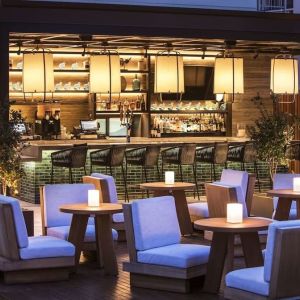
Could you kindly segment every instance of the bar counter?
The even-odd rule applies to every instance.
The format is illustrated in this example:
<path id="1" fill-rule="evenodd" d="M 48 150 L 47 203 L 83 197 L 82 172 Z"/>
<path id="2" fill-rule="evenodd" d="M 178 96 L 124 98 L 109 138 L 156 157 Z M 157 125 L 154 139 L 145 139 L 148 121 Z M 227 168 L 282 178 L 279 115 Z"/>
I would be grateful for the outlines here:
<path id="1" fill-rule="evenodd" d="M 71 147 L 75 144 L 87 143 L 89 148 L 86 163 L 86 168 L 88 175 L 90 172 L 90 152 L 105 147 L 113 145 L 122 145 L 126 144 L 128 149 L 151 144 L 157 144 L 164 148 L 170 147 L 186 143 L 195 143 L 200 146 L 201 145 L 213 144 L 215 142 L 222 142 L 226 141 L 233 144 L 244 142 L 246 138 L 226 137 L 200 137 L 156 138 L 132 137 L 130 143 L 126 143 L 126 138 L 111 138 L 96 140 L 33 140 L 25 142 L 26 146 L 23 150 L 22 154 L 22 166 L 25 173 L 21 181 L 20 189 L 20 193 L 22 200 L 34 203 L 39 203 L 39 186 L 51 183 L 51 153 L 53 152 Z M 131 199 L 143 197 L 138 186 L 142 179 L 142 169 L 138 166 L 134 166 L 130 165 L 127 174 L 127 182 L 129 186 L 129 198 Z M 210 181 L 210 165 L 197 163 L 197 174 L 199 181 L 200 192 L 204 195 L 204 182 Z M 54 168 L 54 183 L 69 183 L 69 174 L 67 168 Z M 124 187 L 120 168 L 113 169 L 113 175 L 116 181 L 119 198 L 122 199 L 124 194 Z M 184 181 L 193 182 L 191 168 L 187 166 L 183 166 Z M 258 166 L 261 178 L 267 178 L 268 174 L 265 163 L 259 161 Z M 83 169 L 74 169 L 73 176 L 75 182 L 80 182 L 84 174 Z M 158 181 L 157 174 L 155 169 L 148 171 L 148 177 L 149 181 Z M 93 172 L 106 173 L 105 167 L 96 166 Z M 229 163 L 228 168 L 240 169 L 240 163 Z M 218 177 L 224 166 L 216 165 L 216 171 Z M 250 172 L 254 172 L 253 167 L 250 165 L 245 168 Z M 176 166 L 169 166 L 168 170 L 178 171 Z M 178 180 L 178 175 L 176 175 L 174 180 Z M 269 185 L 264 187 L 269 190 Z"/>
<path id="2" fill-rule="evenodd" d="M 61 150 L 66 148 L 71 147 L 75 144 L 80 144 L 87 143 L 90 150 L 91 149 L 99 149 L 110 146 L 115 145 L 126 145 L 130 148 L 138 147 L 147 145 L 152 144 L 157 144 L 163 147 L 170 147 L 186 143 L 195 143 L 199 145 L 203 145 L 210 144 L 217 142 L 240 143 L 249 140 L 245 138 L 231 137 L 178 137 L 158 138 L 136 137 L 132 137 L 130 143 L 126 143 L 126 138 L 110 138 L 94 140 L 83 140 L 85 139 L 76 140 L 72 139 L 68 140 L 34 140 L 25 142 L 26 146 L 22 152 L 22 157 L 23 161 L 41 161 L 43 156 L 42 153 L 44 151 L 52 151 Z"/>

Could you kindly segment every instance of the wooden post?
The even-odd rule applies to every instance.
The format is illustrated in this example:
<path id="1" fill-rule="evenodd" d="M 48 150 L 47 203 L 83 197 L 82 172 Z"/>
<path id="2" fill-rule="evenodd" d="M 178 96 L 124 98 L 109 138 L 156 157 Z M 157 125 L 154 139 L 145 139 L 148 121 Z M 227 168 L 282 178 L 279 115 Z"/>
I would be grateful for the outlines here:
<path id="1" fill-rule="evenodd" d="M 9 100 L 9 32 L 5 25 L 1 25 L 0 30 L 0 69 L 0 105 L 1 117 L 2 117 L 6 120 L 8 120 L 9 116 L 9 110 L 5 111 L 2 110 L 8 108 Z"/>

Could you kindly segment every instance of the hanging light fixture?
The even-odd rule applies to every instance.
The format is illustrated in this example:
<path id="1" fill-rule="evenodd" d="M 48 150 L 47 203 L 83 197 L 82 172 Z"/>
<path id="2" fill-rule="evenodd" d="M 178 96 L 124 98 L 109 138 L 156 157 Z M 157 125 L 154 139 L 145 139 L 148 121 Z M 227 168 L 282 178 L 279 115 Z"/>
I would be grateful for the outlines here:
<path id="1" fill-rule="evenodd" d="M 244 81 L 243 62 L 243 58 L 239 58 L 231 56 L 232 57 L 216 57 L 215 61 L 214 76 L 214 94 L 232 94 L 232 102 L 234 102 L 234 94 L 244 93 Z"/>
<path id="2" fill-rule="evenodd" d="M 114 51 L 115 52 L 105 50 L 105 51 L 98 53 L 94 53 L 90 58 L 90 93 L 110 94 L 110 102 L 111 100 L 111 94 L 121 94 L 121 87 L 120 64 L 120 58 L 118 52 Z"/>
<path id="3" fill-rule="evenodd" d="M 288 55 L 279 55 L 271 60 L 271 71 L 270 88 L 274 99 L 279 103 L 291 103 L 295 102 L 295 96 L 298 92 L 299 87 L 298 84 L 298 60 L 293 57 L 294 56 Z M 293 101 L 278 101 L 278 95 L 293 95 Z"/>
<path id="4" fill-rule="evenodd" d="M 184 90 L 184 69 L 183 58 L 178 51 L 163 51 L 157 53 L 155 63 L 155 77 L 154 92 L 159 94 L 166 93 L 175 93 L 180 94 L 180 100 Z"/>
<path id="5" fill-rule="evenodd" d="M 54 82 L 53 59 L 53 54 L 49 50 L 43 49 L 39 49 L 38 44 L 35 49 L 29 51 L 25 50 L 23 54 L 23 79 L 22 77 L 23 85 L 23 93 L 44 93 L 44 103 L 46 100 L 46 93 L 54 93 Z"/>

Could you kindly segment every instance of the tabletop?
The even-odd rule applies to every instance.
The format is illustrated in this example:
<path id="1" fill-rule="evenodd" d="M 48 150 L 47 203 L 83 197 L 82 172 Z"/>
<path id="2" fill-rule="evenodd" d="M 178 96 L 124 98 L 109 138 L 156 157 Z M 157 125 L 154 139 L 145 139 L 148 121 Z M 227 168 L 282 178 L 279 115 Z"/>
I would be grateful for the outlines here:
<path id="1" fill-rule="evenodd" d="M 210 218 L 198 220 L 194 222 L 194 228 L 201 230 L 207 230 L 215 232 L 239 233 L 246 232 L 252 232 L 264 230 L 268 229 L 269 224 L 271 224 L 274 220 L 264 218 L 252 217 L 244 218 L 242 223 L 228 223 L 226 218 Z"/>
<path id="2" fill-rule="evenodd" d="M 180 182 L 176 182 L 173 184 L 165 184 L 165 182 L 150 182 L 148 183 L 144 183 L 140 184 L 140 188 L 142 189 L 151 190 L 184 190 L 192 188 L 196 187 L 194 183 Z"/>
<path id="3" fill-rule="evenodd" d="M 267 195 L 270 196 L 280 197 L 285 198 L 291 198 L 295 199 L 299 198 L 300 200 L 300 192 L 296 192 L 291 189 L 275 189 L 267 191 Z"/>
<path id="4" fill-rule="evenodd" d="M 86 204 L 72 204 L 64 205 L 60 206 L 60 211 L 66 213 L 79 214 L 83 215 L 85 214 L 104 215 L 118 213 L 123 211 L 122 206 L 121 204 L 102 203 L 98 206 L 89 206 Z"/>

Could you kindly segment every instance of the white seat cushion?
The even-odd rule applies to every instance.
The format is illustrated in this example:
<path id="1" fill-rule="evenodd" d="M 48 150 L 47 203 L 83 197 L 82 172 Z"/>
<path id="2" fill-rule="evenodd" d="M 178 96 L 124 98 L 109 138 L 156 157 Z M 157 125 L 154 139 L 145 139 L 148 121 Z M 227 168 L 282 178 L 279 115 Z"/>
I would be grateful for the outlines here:
<path id="1" fill-rule="evenodd" d="M 60 239 L 67 240 L 69 235 L 70 226 L 61 226 L 57 227 L 47 228 L 47 234 L 48 236 L 52 236 Z M 84 240 L 84 242 L 94 242 L 96 241 L 95 232 L 95 226 L 93 225 L 88 225 L 87 228 Z M 114 240 L 117 240 L 118 238 L 118 234 L 116 230 L 112 229 L 112 235 Z"/>
<path id="2" fill-rule="evenodd" d="M 199 219 L 204 218 L 208 218 L 209 216 L 208 207 L 207 202 L 198 202 L 196 203 L 192 203 L 188 204 L 188 208 L 190 215 L 197 217 L 199 217 Z"/>
<path id="3" fill-rule="evenodd" d="M 132 211 L 132 218 L 134 230 L 136 249 L 141 251 L 150 249 L 179 243 L 181 237 L 174 198 L 171 196 L 165 196 L 161 197 L 157 197 L 133 201 L 131 205 Z"/>
<path id="4" fill-rule="evenodd" d="M 75 249 L 74 245 L 64 240 L 59 239 L 54 237 L 46 236 L 39 236 L 35 237 L 29 237 L 29 243 L 28 247 L 20 249 L 20 256 L 22 260 L 36 259 L 40 258 L 63 257 L 69 257 L 75 255 Z"/>
<path id="5" fill-rule="evenodd" d="M 123 223 L 124 221 L 124 214 L 122 213 L 115 213 L 117 214 L 113 214 L 112 219 L 113 217 L 113 222 L 118 223 Z"/>
<path id="6" fill-rule="evenodd" d="M 256 267 L 254 268 L 247 268 L 233 271 L 227 274 L 225 278 L 226 286 L 229 287 L 246 291 L 265 296 L 269 296 L 269 283 L 264 280 L 264 267 Z"/>
<path id="7" fill-rule="evenodd" d="M 138 262 L 142 263 L 160 265 L 182 268 L 186 268 L 191 267 L 198 265 L 206 264 L 207 263 L 210 251 L 210 247 L 206 246 L 190 244 L 175 244 L 172 245 L 156 248 L 151 249 L 143 251 L 138 251 L 137 256 Z"/>

